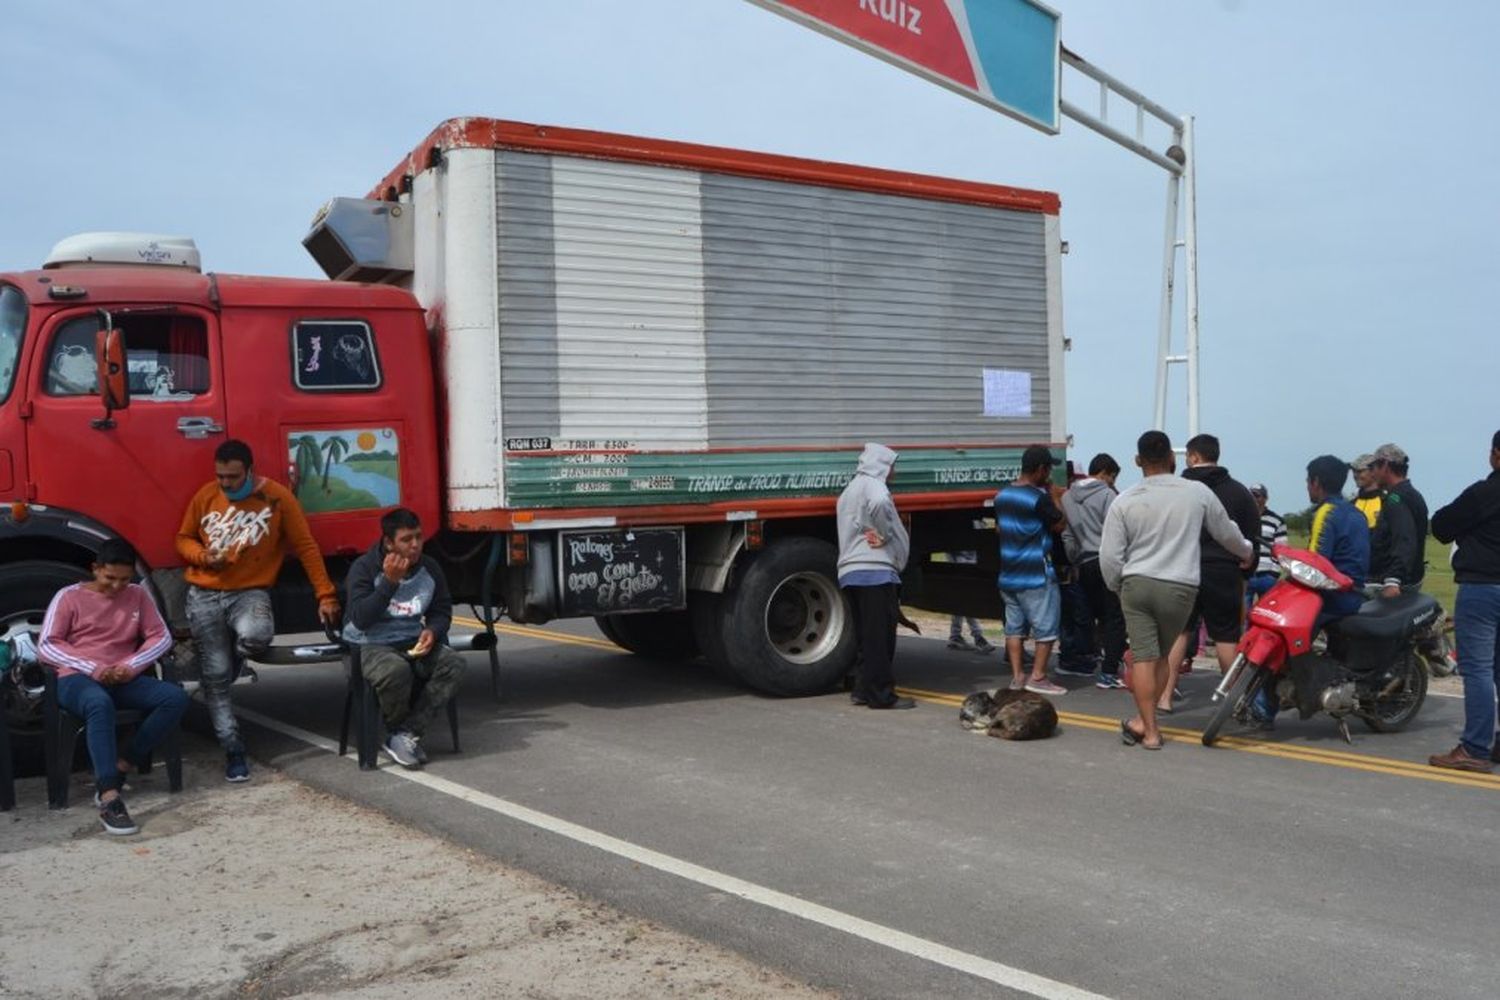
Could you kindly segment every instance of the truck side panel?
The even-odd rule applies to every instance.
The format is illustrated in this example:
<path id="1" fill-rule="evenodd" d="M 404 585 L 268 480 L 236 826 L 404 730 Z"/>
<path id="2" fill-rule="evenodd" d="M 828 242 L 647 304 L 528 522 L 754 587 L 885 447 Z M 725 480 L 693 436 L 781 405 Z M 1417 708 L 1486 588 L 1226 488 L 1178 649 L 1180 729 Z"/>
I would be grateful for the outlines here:
<path id="1" fill-rule="evenodd" d="M 529 391 L 501 399 L 507 438 L 546 438 L 561 450 L 567 442 L 627 438 L 635 448 L 713 448 L 840 443 L 876 438 L 921 442 L 1048 440 L 1052 436 L 1045 215 L 728 176 L 502 151 L 499 156 L 501 369 Z M 983 369 L 1023 371 L 1030 379 L 1029 416 L 984 416 Z M 510 213 L 523 211 L 528 243 L 506 240 Z M 516 289 L 507 273 L 517 267 L 533 278 L 530 288 Z M 512 171 L 532 179 L 521 191 L 508 187 Z M 550 162 L 550 183 L 536 184 L 541 159 Z"/>
<path id="2" fill-rule="evenodd" d="M 896 488 L 929 489 L 957 482 L 994 483 L 980 470 L 998 467 L 1009 476 L 1011 456 L 965 450 L 1060 439 L 1053 396 L 1061 392 L 1061 336 L 1055 215 L 646 165 L 504 150 L 496 154 L 498 301 L 505 506 L 512 508 L 687 503 L 760 496 L 809 496 L 837 492 L 852 465 L 851 456 L 797 453 L 852 448 L 871 438 L 936 449 L 931 460 L 952 459 L 947 476 L 911 479 L 904 464 Z M 985 370 L 1023 384 L 1023 398 L 1005 415 L 986 413 Z"/>
<path id="3" fill-rule="evenodd" d="M 909 444 L 991 440 L 1036 441 L 1049 438 L 1049 378 L 1041 214 L 709 174 L 704 180 L 711 448 L 895 439 Z M 983 416 L 983 373 L 985 367 L 1021 371 L 1031 376 L 1030 416 L 1000 418 Z"/>

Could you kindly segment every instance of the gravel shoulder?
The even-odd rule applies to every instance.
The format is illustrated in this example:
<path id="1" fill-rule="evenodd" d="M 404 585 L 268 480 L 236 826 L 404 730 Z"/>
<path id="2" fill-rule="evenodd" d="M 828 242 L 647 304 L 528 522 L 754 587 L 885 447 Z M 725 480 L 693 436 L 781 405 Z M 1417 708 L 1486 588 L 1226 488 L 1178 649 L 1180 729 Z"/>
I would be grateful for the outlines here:
<path id="1" fill-rule="evenodd" d="M 217 749 L 189 737 L 184 793 L 168 795 L 164 771 L 133 779 L 128 801 L 141 834 L 110 838 L 97 823 L 86 776 L 75 774 L 69 810 L 48 811 L 41 778 L 18 781 L 19 809 L 0 815 L 0 918 L 6 957 L 0 965 L 0 995 L 9 998 L 374 998 L 503 996 L 538 1000 L 685 997 L 738 999 L 831 997 L 715 946 L 640 920 L 303 784 L 262 765 L 245 787 L 224 784 Z"/>

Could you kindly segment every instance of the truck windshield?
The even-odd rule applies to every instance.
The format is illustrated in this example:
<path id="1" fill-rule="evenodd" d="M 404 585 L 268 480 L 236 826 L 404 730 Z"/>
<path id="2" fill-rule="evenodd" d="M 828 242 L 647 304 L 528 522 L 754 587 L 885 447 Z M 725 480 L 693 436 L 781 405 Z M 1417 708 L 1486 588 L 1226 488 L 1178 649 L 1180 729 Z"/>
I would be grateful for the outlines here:
<path id="1" fill-rule="evenodd" d="M 18 289 L 4 284 L 0 289 L 0 403 L 7 401 L 12 391 L 27 317 L 26 301 Z"/>

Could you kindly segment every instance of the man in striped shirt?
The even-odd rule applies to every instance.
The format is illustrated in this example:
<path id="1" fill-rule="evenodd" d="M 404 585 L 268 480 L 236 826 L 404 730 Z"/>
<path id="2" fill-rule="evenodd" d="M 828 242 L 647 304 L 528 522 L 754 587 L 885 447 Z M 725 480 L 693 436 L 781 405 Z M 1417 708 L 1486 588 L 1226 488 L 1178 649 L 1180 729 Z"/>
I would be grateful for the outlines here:
<path id="1" fill-rule="evenodd" d="M 1258 563 L 1247 584 L 1247 604 L 1252 604 L 1271 588 L 1279 577 L 1280 569 L 1272 554 L 1273 545 L 1287 543 L 1287 533 L 1284 520 L 1276 513 L 1268 508 L 1268 490 L 1263 484 L 1255 483 L 1250 486 L 1250 494 L 1255 500 L 1260 513 L 1260 543 L 1258 547 Z"/>
<path id="2" fill-rule="evenodd" d="M 1006 648 L 1013 675 L 1010 687 L 1045 695 L 1065 695 L 1068 690 L 1047 678 L 1046 665 L 1060 628 L 1060 591 L 1052 559 L 1052 534 L 1061 530 L 1065 519 L 1052 500 L 1048 485 L 1056 460 L 1047 447 L 1029 446 L 1022 455 L 1020 478 L 998 492 L 993 503 L 999 538 L 1000 569 L 998 583 L 1004 607 Z M 1034 663 L 1028 679 L 1023 668 L 1023 645 L 1026 637 L 1035 641 Z"/>
<path id="3" fill-rule="evenodd" d="M 102 546 L 91 568 L 92 580 L 64 588 L 55 595 L 48 608 L 37 645 L 39 660 L 55 669 L 60 706 L 85 721 L 87 743 L 96 778 L 96 802 L 105 831 L 116 836 L 137 833 L 119 793 L 127 771 L 146 757 L 178 723 L 189 701 L 184 689 L 143 673 L 172 647 L 172 638 L 156 606 L 144 588 L 132 582 L 137 558 L 125 541 L 109 539 Z M 146 713 L 124 756 L 118 753 L 115 713 L 117 708 L 138 710 Z"/>

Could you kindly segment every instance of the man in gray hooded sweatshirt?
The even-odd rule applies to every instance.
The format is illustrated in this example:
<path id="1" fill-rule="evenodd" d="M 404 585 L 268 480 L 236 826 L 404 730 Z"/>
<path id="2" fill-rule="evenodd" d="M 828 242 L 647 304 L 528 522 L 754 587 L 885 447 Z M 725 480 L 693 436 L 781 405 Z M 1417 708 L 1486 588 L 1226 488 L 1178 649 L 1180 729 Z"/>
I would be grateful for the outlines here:
<path id="1" fill-rule="evenodd" d="M 898 454 L 882 444 L 867 443 L 860 457 L 857 471 L 838 499 L 836 512 L 839 543 L 838 575 L 854 617 L 859 656 L 851 702 L 874 709 L 903 709 L 915 707 L 913 700 L 896 696 L 892 666 L 899 615 L 899 582 L 909 554 L 909 537 L 886 484 Z"/>
<path id="2" fill-rule="evenodd" d="M 436 561 L 422 553 L 423 534 L 417 513 L 398 507 L 381 517 L 382 539 L 352 564 L 347 575 L 348 599 L 343 638 L 347 643 L 360 645 L 362 672 L 375 690 L 389 735 L 381 750 L 399 765 L 413 770 L 427 761 L 420 742 L 429 723 L 457 691 L 463 670 L 463 658 L 447 644 L 453 606 L 445 577 Z"/>
<path id="3" fill-rule="evenodd" d="M 1089 610 L 1096 646 L 1102 646 L 1103 656 L 1096 686 L 1102 689 L 1124 688 L 1118 672 L 1126 647 L 1124 622 L 1118 596 L 1106 587 L 1099 563 L 1099 552 L 1105 518 L 1116 493 L 1115 483 L 1120 471 L 1118 463 L 1106 452 L 1093 457 L 1088 467 L 1088 476 L 1072 484 L 1063 496 L 1062 507 L 1068 525 L 1062 533 L 1062 541 L 1070 562 L 1076 567 Z"/>

